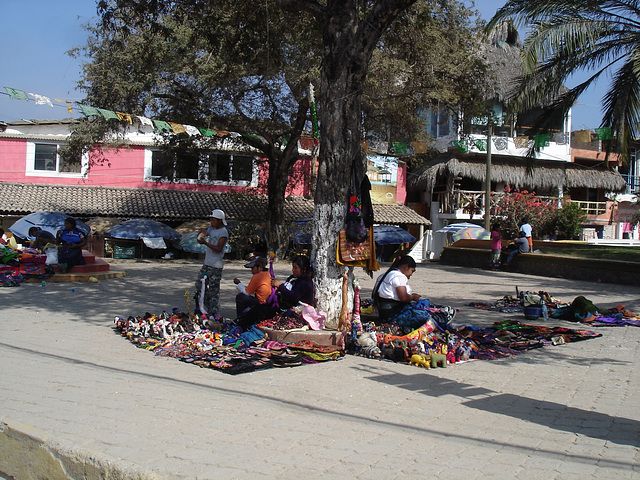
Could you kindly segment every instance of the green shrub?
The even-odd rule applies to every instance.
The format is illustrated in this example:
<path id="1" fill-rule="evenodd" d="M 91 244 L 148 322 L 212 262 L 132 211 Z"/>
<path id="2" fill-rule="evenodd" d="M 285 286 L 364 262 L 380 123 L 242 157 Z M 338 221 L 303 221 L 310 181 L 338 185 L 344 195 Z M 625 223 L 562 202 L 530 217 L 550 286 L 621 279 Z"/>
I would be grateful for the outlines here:
<path id="1" fill-rule="evenodd" d="M 578 203 L 565 203 L 562 208 L 558 210 L 555 225 L 558 239 L 576 239 L 582 232 L 582 226 L 585 222 L 587 218 L 587 213 L 580 207 Z"/>

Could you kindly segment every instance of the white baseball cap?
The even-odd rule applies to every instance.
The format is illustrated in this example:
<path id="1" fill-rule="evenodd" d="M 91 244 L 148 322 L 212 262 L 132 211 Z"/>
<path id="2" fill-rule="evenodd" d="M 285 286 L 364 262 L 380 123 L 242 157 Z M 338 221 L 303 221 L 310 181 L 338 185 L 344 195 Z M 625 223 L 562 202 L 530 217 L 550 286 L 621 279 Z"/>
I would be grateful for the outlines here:
<path id="1" fill-rule="evenodd" d="M 218 219 L 222 221 L 223 225 L 227 226 L 227 222 L 225 218 L 225 214 L 222 210 L 218 209 L 214 209 L 211 213 L 210 218 L 214 218 Z"/>

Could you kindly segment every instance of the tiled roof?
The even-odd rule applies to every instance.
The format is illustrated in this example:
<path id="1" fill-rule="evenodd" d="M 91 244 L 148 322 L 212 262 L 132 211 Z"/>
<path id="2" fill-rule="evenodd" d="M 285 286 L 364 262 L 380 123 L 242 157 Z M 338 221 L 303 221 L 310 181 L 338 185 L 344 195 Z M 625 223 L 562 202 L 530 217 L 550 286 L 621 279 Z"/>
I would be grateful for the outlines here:
<path id="1" fill-rule="evenodd" d="M 267 205 L 266 195 L 219 193 L 213 192 L 158 189 L 136 189 L 86 186 L 71 186 L 11 183 L 0 182 L 0 215 L 20 216 L 37 211 L 58 211 L 81 218 L 102 217 L 137 218 L 152 218 L 159 221 L 184 221 L 208 218 L 212 209 L 223 209 L 229 218 L 244 221 L 259 221 L 265 218 Z M 411 209 L 403 205 L 388 205 L 374 204 L 374 215 L 376 223 L 389 224 L 419 224 L 430 225 L 429 221 Z M 285 206 L 285 221 L 291 221 L 313 216 L 313 200 L 300 197 L 288 197 Z"/>

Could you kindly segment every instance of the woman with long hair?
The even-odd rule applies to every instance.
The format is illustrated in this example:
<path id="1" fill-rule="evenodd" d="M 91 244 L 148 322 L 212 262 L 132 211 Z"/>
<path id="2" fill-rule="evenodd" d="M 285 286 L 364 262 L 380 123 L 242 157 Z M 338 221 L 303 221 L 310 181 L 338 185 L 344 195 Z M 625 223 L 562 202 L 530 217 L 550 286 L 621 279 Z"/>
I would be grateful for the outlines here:
<path id="1" fill-rule="evenodd" d="M 312 269 L 309 258 L 303 255 L 297 255 L 292 260 L 292 274 L 283 282 L 273 278 L 270 283 L 277 291 L 281 308 L 287 308 L 295 306 L 300 302 L 311 305 L 313 304 L 313 292 Z"/>
<path id="2" fill-rule="evenodd" d="M 397 323 L 407 333 L 422 325 L 431 317 L 428 311 L 416 304 L 422 296 L 413 292 L 408 282 L 410 278 L 416 269 L 416 262 L 410 255 L 402 255 L 395 259 L 390 268 L 377 279 L 372 296 L 381 320 L 390 323 Z"/>

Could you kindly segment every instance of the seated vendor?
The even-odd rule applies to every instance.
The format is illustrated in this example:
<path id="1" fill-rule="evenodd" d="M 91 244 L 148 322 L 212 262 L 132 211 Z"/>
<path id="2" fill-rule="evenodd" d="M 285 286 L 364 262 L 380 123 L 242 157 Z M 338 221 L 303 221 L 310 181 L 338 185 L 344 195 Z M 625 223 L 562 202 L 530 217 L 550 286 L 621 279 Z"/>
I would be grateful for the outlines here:
<path id="1" fill-rule="evenodd" d="M 39 227 L 34 226 L 29 229 L 28 233 L 29 237 L 34 237 L 34 239 L 31 243 L 31 247 L 38 250 L 42 251 L 46 245 L 50 243 L 55 245 L 56 241 L 56 237 L 51 233 L 47 231 L 43 230 Z"/>
<path id="2" fill-rule="evenodd" d="M 65 221 L 64 229 L 57 232 L 57 237 L 56 242 L 60 245 L 58 255 L 58 265 L 61 272 L 64 273 L 69 269 L 76 265 L 83 265 L 86 263 L 82 254 L 82 250 L 87 244 L 88 240 L 86 235 L 82 230 L 78 229 L 76 220 L 69 216 Z"/>
<path id="3" fill-rule="evenodd" d="M 10 248 L 15 249 L 13 250 L 18 250 L 18 244 L 15 236 L 10 232 L 4 232 L 3 236 L 1 237 L 3 238 L 5 242 L 4 244 Z"/>
<path id="4" fill-rule="evenodd" d="M 292 261 L 292 274 L 283 282 L 273 278 L 271 281 L 271 285 L 276 288 L 280 308 L 290 308 L 301 303 L 313 305 L 313 281 L 311 276 L 312 271 L 308 257 L 301 255 L 296 255 Z"/>
<path id="5" fill-rule="evenodd" d="M 256 324 L 273 317 L 278 311 L 278 309 L 287 309 L 303 303 L 313 305 L 313 284 L 311 276 L 311 269 L 309 259 L 301 255 L 297 255 L 292 261 L 292 274 L 283 282 L 273 278 L 270 279 L 270 289 L 272 286 L 277 297 L 277 302 L 268 300 L 264 303 L 259 304 L 248 310 L 246 310 L 239 315 L 235 322 L 240 327 L 247 329 Z"/>
<path id="6" fill-rule="evenodd" d="M 387 271 L 377 279 L 372 296 L 381 320 L 388 323 L 397 323 L 407 333 L 424 324 L 430 317 L 429 312 L 415 304 L 421 297 L 418 293 L 413 293 L 408 281 L 416 269 L 415 260 L 410 256 L 404 255 L 398 257 Z"/>
<path id="7" fill-rule="evenodd" d="M 247 286 L 245 287 L 238 278 L 232 279 L 236 285 L 239 292 L 236 296 L 236 312 L 238 317 L 245 309 L 254 307 L 266 302 L 271 292 L 271 277 L 269 273 L 266 269 L 267 261 L 264 257 L 256 256 L 243 266 L 251 269 L 252 277 Z"/>

